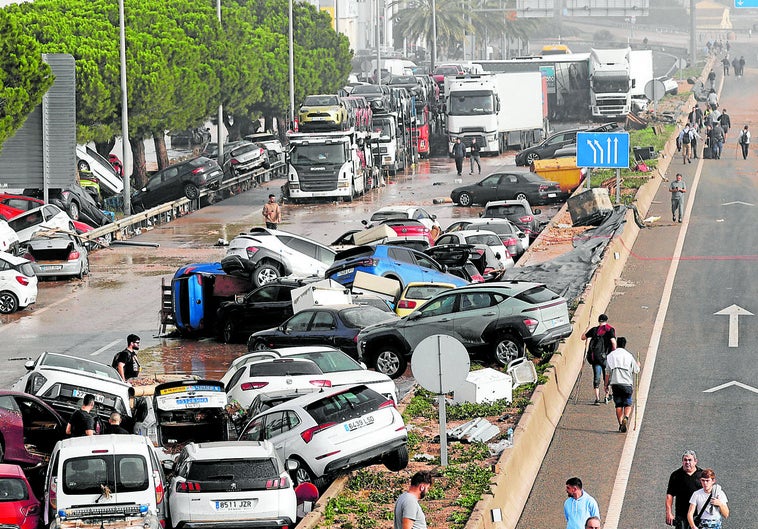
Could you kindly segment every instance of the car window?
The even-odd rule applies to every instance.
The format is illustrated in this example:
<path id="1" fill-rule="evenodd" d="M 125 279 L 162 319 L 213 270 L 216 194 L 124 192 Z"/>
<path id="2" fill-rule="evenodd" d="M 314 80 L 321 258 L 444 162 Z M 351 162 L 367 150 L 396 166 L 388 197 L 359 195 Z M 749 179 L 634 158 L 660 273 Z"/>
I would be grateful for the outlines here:
<path id="1" fill-rule="evenodd" d="M 28 492 L 28 488 L 23 480 L 16 478 L 2 477 L 0 480 L 0 503 L 14 501 L 26 500 L 29 499 Z"/>
<path id="2" fill-rule="evenodd" d="M 393 259 L 406 263 L 415 264 L 415 260 L 412 253 L 409 250 L 401 248 L 393 247 L 388 249 L 388 256 Z"/>
<path id="3" fill-rule="evenodd" d="M 356 418 L 376 410 L 388 400 L 378 393 L 364 386 L 357 386 L 340 393 L 323 398 L 306 406 L 306 410 L 318 424 L 332 422 L 341 423 L 352 418 Z"/>
<path id="4" fill-rule="evenodd" d="M 334 262 L 336 253 L 329 249 L 317 246 L 317 259 L 322 263 L 330 267 Z"/>
<path id="5" fill-rule="evenodd" d="M 436 262 L 422 254 L 414 254 L 416 258 L 417 264 L 422 267 L 434 270 L 440 270 L 440 269 Z"/>
<path id="6" fill-rule="evenodd" d="M 452 313 L 455 307 L 456 295 L 454 294 L 444 295 L 431 301 L 425 305 L 419 310 L 421 317 L 429 317 Z"/>
<path id="7" fill-rule="evenodd" d="M 421 300 L 427 300 L 439 293 L 449 289 L 452 287 L 441 285 L 430 284 L 428 285 L 422 285 L 410 286 L 408 287 L 404 296 L 406 299 Z"/>
<path id="8" fill-rule="evenodd" d="M 502 175 L 496 174 L 489 176 L 480 182 L 482 186 L 487 186 L 491 187 L 493 186 L 497 186 L 500 181 Z"/>
<path id="9" fill-rule="evenodd" d="M 538 304 L 558 299 L 560 296 L 543 285 L 540 285 L 529 289 L 514 296 L 516 298 L 530 304 Z"/>
<path id="10" fill-rule="evenodd" d="M 471 235 L 466 238 L 466 243 L 471 244 L 483 244 L 489 246 L 498 246 L 502 245 L 502 241 L 496 235 L 486 234 L 480 234 L 476 235 Z"/>
<path id="11" fill-rule="evenodd" d="M 163 180 L 164 182 L 172 180 L 176 178 L 178 174 L 178 168 L 174 167 L 173 167 L 166 169 L 163 174 Z"/>
<path id="12" fill-rule="evenodd" d="M 311 325 L 310 330 L 315 331 L 329 330 L 335 327 L 335 320 L 333 315 L 328 312 L 321 311 L 315 313 Z"/>
<path id="13" fill-rule="evenodd" d="M 443 235 L 436 240 L 435 245 L 454 244 L 458 242 L 458 238 L 452 235 Z"/>
<path id="14" fill-rule="evenodd" d="M 316 260 L 318 256 L 317 251 L 317 246 L 307 241 L 298 238 L 292 237 L 290 241 L 287 244 L 288 247 L 307 256 L 308 257 Z"/>
<path id="15" fill-rule="evenodd" d="M 276 301 L 292 301 L 292 291 L 295 288 L 289 287 L 279 287 L 278 290 Z"/>
<path id="16" fill-rule="evenodd" d="M 161 182 L 162 176 L 161 174 L 158 174 L 151 177 L 150 178 L 146 187 L 149 189 L 153 189 L 158 186 Z"/>
<path id="17" fill-rule="evenodd" d="M 5 396 L 0 396 L 0 409 L 4 409 L 10 411 L 17 412 L 19 411 L 15 400 L 12 396 L 8 395 L 3 395 Z"/>
<path id="18" fill-rule="evenodd" d="M 284 361 L 265 361 L 252 363 L 249 367 L 249 373 L 250 377 L 283 376 L 293 376 L 313 374 L 322 374 L 318 366 L 311 362 L 292 360 L 289 359 Z"/>
<path id="19" fill-rule="evenodd" d="M 350 357 L 340 351 L 322 351 L 320 352 L 308 352 L 299 354 L 294 356 L 311 360 L 317 364 L 323 373 L 330 373 L 334 372 L 362 370 L 364 368 Z"/>
<path id="20" fill-rule="evenodd" d="M 431 218 L 431 217 L 428 212 L 420 208 L 415 211 L 415 212 L 412 218 L 415 219 L 424 219 Z"/>
<path id="21" fill-rule="evenodd" d="M 102 376 L 116 380 L 121 381 L 121 377 L 115 369 L 109 366 L 77 357 L 68 356 L 56 354 L 47 354 L 40 365 L 67 368 Z"/>
<path id="22" fill-rule="evenodd" d="M 242 366 L 244 367 L 239 368 L 230 379 L 226 387 L 229 388 L 235 387 L 240 379 L 246 371 L 246 367 Z"/>
<path id="23" fill-rule="evenodd" d="M 186 479 L 190 482 L 201 482 L 201 491 L 212 492 L 225 492 L 232 488 L 237 491 L 266 490 L 266 482 L 279 477 L 279 466 L 273 458 L 256 458 L 254 459 L 234 459 L 191 461 Z"/>
<path id="24" fill-rule="evenodd" d="M 341 317 L 345 324 L 354 328 L 364 328 L 370 325 L 390 320 L 395 318 L 394 313 L 388 312 L 372 306 L 362 306 L 357 308 L 346 309 L 341 312 Z"/>
<path id="25" fill-rule="evenodd" d="M 285 326 L 288 331 L 292 331 L 299 332 L 307 331 L 309 322 L 313 316 L 313 311 L 302 311 L 291 318 L 286 322 Z"/>
<path id="26" fill-rule="evenodd" d="M 63 489 L 65 493 L 73 495 L 82 494 L 102 494 L 102 486 L 107 486 L 113 491 L 128 492 L 146 490 L 148 486 L 147 462 L 142 456 L 134 454 L 124 455 L 115 455 L 99 454 L 97 455 L 72 458 L 63 462 Z"/>
<path id="27" fill-rule="evenodd" d="M 496 305 L 496 299 L 488 293 L 472 292 L 460 294 L 460 310 L 463 311 L 473 310 L 485 308 Z"/>
<path id="28" fill-rule="evenodd" d="M 518 183 L 518 177 L 515 175 L 505 175 L 504 180 L 505 181 L 501 183 Z"/>
<path id="29" fill-rule="evenodd" d="M 264 432 L 264 438 L 269 439 L 286 431 L 285 428 L 285 413 L 282 411 L 269 413 L 266 417 Z"/>
<path id="30" fill-rule="evenodd" d="M 266 285 L 255 291 L 251 293 L 248 298 L 248 301 L 252 302 L 261 301 L 272 301 L 277 300 L 279 293 L 280 287 L 277 285 Z"/>
<path id="31" fill-rule="evenodd" d="M 263 439 L 262 436 L 264 429 L 265 415 L 252 421 L 246 426 L 245 430 L 240 437 L 239 440 L 246 441 L 259 441 Z"/>

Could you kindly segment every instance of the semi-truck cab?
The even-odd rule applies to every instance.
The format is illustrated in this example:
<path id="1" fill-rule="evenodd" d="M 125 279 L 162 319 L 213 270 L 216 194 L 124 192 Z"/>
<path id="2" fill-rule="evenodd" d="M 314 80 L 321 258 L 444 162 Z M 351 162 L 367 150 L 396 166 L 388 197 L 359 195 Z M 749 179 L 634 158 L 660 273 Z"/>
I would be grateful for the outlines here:
<path id="1" fill-rule="evenodd" d="M 593 118 L 615 118 L 627 115 L 630 111 L 632 82 L 630 62 L 631 48 L 622 49 L 591 49 L 589 61 L 589 68 L 591 108 Z"/>

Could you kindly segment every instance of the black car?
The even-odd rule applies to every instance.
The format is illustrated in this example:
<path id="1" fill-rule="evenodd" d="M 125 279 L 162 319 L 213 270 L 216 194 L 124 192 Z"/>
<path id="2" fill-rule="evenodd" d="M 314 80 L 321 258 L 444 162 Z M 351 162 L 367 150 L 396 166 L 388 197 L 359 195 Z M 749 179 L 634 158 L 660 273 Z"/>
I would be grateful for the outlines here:
<path id="1" fill-rule="evenodd" d="M 357 358 L 356 337 L 362 329 L 377 324 L 397 319 L 397 315 L 369 305 L 335 305 L 310 308 L 299 312 L 277 327 L 252 334 L 248 341 L 248 350 L 264 350 L 282 347 L 320 345 L 327 345 L 335 347 L 354 358 Z"/>
<path id="2" fill-rule="evenodd" d="M 525 200 L 535 204 L 544 204 L 561 201 L 563 194 L 558 183 L 547 180 L 535 173 L 527 172 L 499 173 L 492 174 L 475 184 L 455 188 L 451 193 L 451 198 L 453 202 L 465 207 L 475 204 L 484 204 L 490 201 L 497 200 L 516 199 Z"/>
<path id="3" fill-rule="evenodd" d="M 613 132 L 619 129 L 618 124 L 613 122 L 587 129 L 579 128 L 560 131 L 548 136 L 545 140 L 538 144 L 519 151 L 516 155 L 515 160 L 517 166 L 528 166 L 536 160 L 550 158 L 554 157 L 556 151 L 569 146 L 576 145 L 577 132 Z"/>
<path id="4" fill-rule="evenodd" d="M 184 196 L 193 201 L 200 196 L 200 189 L 217 189 L 221 183 L 222 172 L 217 162 L 208 158 L 200 156 L 168 167 L 153 174 L 150 178 L 146 186 L 132 196 L 132 202 L 136 209 L 147 209 L 163 203 L 180 199 Z"/>
<path id="5" fill-rule="evenodd" d="M 262 330 L 277 326 L 293 315 L 293 310 L 291 292 L 295 289 L 302 287 L 304 283 L 300 281 L 278 280 L 259 287 L 233 301 L 222 302 L 217 310 L 217 336 L 225 343 L 244 341 L 253 333 Z"/>
<path id="6" fill-rule="evenodd" d="M 91 195 L 78 185 L 74 185 L 64 188 L 48 189 L 48 202 L 57 206 L 67 213 L 72 219 L 80 221 L 94 227 L 101 227 L 111 222 L 111 219 L 100 209 Z M 39 189 L 25 189 L 23 192 L 24 195 L 42 199 L 44 193 Z"/>

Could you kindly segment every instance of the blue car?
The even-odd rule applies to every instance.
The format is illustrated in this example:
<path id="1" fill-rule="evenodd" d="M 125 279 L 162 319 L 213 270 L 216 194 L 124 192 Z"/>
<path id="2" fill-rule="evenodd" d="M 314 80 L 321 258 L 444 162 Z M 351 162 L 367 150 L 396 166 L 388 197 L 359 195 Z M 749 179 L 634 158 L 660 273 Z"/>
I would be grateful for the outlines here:
<path id="1" fill-rule="evenodd" d="M 333 265 L 325 272 L 325 277 L 336 281 L 346 286 L 351 287 L 354 281 L 356 272 L 361 271 L 365 273 L 385 277 L 399 281 L 402 289 L 410 282 L 433 282 L 450 283 L 460 287 L 469 283 L 465 280 L 446 272 L 444 267 L 423 253 L 409 248 L 392 245 L 377 245 L 375 246 L 360 246 L 338 253 L 335 258 Z"/>

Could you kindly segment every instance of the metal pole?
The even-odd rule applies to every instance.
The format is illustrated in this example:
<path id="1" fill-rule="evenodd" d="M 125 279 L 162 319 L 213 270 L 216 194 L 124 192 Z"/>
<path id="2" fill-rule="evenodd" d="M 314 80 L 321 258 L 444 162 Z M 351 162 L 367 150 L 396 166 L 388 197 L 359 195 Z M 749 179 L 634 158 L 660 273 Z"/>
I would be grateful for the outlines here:
<path id="1" fill-rule="evenodd" d="M 289 88 L 290 110 L 289 123 L 290 121 L 290 129 L 294 130 L 293 125 L 295 117 L 295 102 L 294 85 L 294 62 L 293 27 L 293 0 L 289 0 L 289 14 L 288 12 L 289 20 Z"/>
<path id="2" fill-rule="evenodd" d="M 696 15 L 695 0 L 690 0 L 690 42 L 691 64 L 694 68 L 697 62 L 697 50 L 696 27 Z"/>
<path id="3" fill-rule="evenodd" d="M 339 35 L 340 31 L 339 26 L 339 0 L 334 0 L 335 4 L 335 30 L 338 35 Z"/>
<path id="4" fill-rule="evenodd" d="M 433 73 L 435 68 L 437 57 L 437 44 L 436 40 L 437 38 L 436 17 L 436 0 L 432 0 L 432 44 L 431 63 L 430 65 L 431 69 L 431 73 Z"/>
<path id="5" fill-rule="evenodd" d="M 221 100 L 218 107 L 218 123 L 217 132 L 218 160 L 222 160 L 223 154 L 224 140 L 222 132 L 222 128 L 224 123 L 223 116 L 223 106 Z M 220 26 L 221 22 L 221 0 L 216 0 L 217 17 Z M 223 93 L 223 90 L 220 91 Z"/>
<path id="6" fill-rule="evenodd" d="M 440 443 L 441 455 L 440 460 L 443 467 L 448 465 L 447 435 L 446 430 L 447 423 L 446 420 L 446 405 L 445 394 L 441 392 L 438 396 L 439 413 L 438 412 L 439 421 Z M 441 335 L 437 335 L 437 351 L 438 361 L 439 387 L 441 391 L 443 387 L 442 372 L 443 374 L 442 363 L 442 358 Z"/>
<path id="7" fill-rule="evenodd" d="M 127 216 L 131 215 L 131 195 L 130 174 L 129 167 L 132 167 L 128 160 L 132 159 L 130 155 L 128 117 L 127 92 L 125 37 L 125 25 L 124 0 L 119 0 L 119 20 L 120 42 L 120 75 L 122 98 L 122 135 L 123 183 L 123 192 L 124 214 Z"/>
<path id="8" fill-rule="evenodd" d="M 376 55 L 377 59 L 376 74 L 376 81 L 377 85 L 382 85 L 381 72 L 381 60 L 380 45 L 381 41 L 380 36 L 380 27 L 381 21 L 380 16 L 380 2 L 383 2 L 383 0 L 376 0 Z"/>
<path id="9" fill-rule="evenodd" d="M 620 168 L 616 168 L 616 195 L 615 200 L 617 205 L 618 204 L 620 203 L 620 179 L 621 181 L 620 172 Z"/>

